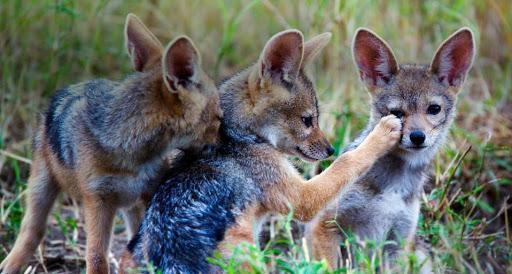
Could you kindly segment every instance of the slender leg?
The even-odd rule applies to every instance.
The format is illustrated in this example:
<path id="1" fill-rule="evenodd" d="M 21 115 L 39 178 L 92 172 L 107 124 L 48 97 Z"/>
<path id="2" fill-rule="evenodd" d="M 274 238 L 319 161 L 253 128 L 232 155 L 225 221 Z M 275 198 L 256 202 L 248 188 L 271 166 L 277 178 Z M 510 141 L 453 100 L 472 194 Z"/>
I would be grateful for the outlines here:
<path id="1" fill-rule="evenodd" d="M 123 214 L 123 218 L 125 222 L 125 226 L 127 227 L 128 234 L 127 232 L 128 239 L 132 238 L 134 234 L 136 234 L 143 219 L 146 208 L 146 207 L 143 201 L 139 199 L 134 205 L 129 208 L 122 209 Z"/>
<path id="2" fill-rule="evenodd" d="M 96 196 L 91 197 L 84 197 L 83 201 L 84 205 L 85 220 L 87 237 L 86 250 L 86 265 L 88 274 L 99 273 L 109 273 L 108 254 L 109 249 L 113 223 L 116 209 Z"/>
<path id="3" fill-rule="evenodd" d="M 125 250 L 120 259 L 118 274 L 137 273 L 137 264 L 134 260 L 133 255 L 130 251 L 126 250 Z"/>
<path id="4" fill-rule="evenodd" d="M 243 243 L 247 243 L 251 244 L 254 243 L 253 232 L 253 228 L 254 214 L 245 214 L 238 222 L 236 225 L 230 228 L 226 231 L 224 240 L 219 244 L 219 249 L 225 259 L 231 257 L 231 248 Z"/>
<path id="5" fill-rule="evenodd" d="M 414 252 L 418 263 L 420 265 L 419 272 L 421 274 L 433 273 L 432 268 L 433 270 L 432 261 L 429 252 L 427 244 L 421 239 L 417 236 L 413 234 L 411 237 L 409 237 L 406 249 L 407 252 Z"/>
<path id="6" fill-rule="evenodd" d="M 338 255 L 339 251 L 339 245 L 341 238 L 337 232 L 332 229 L 334 228 L 329 228 L 324 218 L 319 220 L 315 223 L 313 225 L 310 232 L 308 233 L 308 237 L 310 237 L 310 241 L 312 245 L 313 253 L 315 259 L 318 260 L 326 259 L 331 269 L 334 269 L 338 267 L 339 257 Z"/>
<path id="7" fill-rule="evenodd" d="M 19 273 L 22 267 L 29 261 L 35 250 L 40 243 L 45 233 L 47 219 L 56 198 L 60 190 L 57 184 L 53 182 L 48 172 L 47 166 L 43 159 L 42 159 L 35 154 L 32 168 L 28 183 L 28 188 L 26 200 L 26 211 L 21 224 L 21 229 L 13 248 L 6 258 L 0 265 L 0 273 Z"/>
<path id="8" fill-rule="evenodd" d="M 224 240 L 220 243 L 218 248 L 224 258 L 228 258 L 232 257 L 233 248 L 243 243 L 254 244 L 254 235 L 253 237 L 254 230 L 253 225 L 257 218 L 257 207 L 252 207 L 247 209 L 245 215 L 239 219 L 237 224 L 228 229 L 225 234 Z M 241 270 L 245 272 L 250 272 L 250 266 L 247 262 L 242 262 L 241 266 Z M 223 273 L 218 269 L 212 269 L 211 272 L 214 273 Z"/>
<path id="9" fill-rule="evenodd" d="M 340 191 L 350 183 L 356 181 L 368 171 L 379 157 L 383 155 L 393 147 L 398 141 L 400 137 L 401 124 L 400 120 L 391 115 L 382 118 L 380 122 L 358 147 L 341 155 L 325 170 L 320 174 L 306 181 L 294 170 L 289 168 L 284 169 L 291 171 L 284 174 L 280 179 L 279 183 L 275 184 L 268 189 L 266 193 L 274 193 L 267 198 L 266 206 L 272 210 L 285 215 L 289 213 L 288 203 L 292 203 L 294 218 L 303 221 L 310 221 L 336 197 L 339 195 Z"/>

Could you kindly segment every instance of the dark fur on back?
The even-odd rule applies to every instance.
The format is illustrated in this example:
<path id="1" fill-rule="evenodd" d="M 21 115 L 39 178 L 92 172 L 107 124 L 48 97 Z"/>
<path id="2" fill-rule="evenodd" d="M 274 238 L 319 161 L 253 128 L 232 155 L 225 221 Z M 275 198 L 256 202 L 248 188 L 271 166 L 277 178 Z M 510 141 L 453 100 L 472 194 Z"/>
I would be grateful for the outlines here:
<path id="1" fill-rule="evenodd" d="M 178 165 L 172 168 L 166 176 L 166 180 L 159 188 L 153 198 L 144 220 L 139 231 L 139 235 L 130 242 L 129 249 L 137 260 L 148 258 L 153 265 L 167 273 L 205 273 L 209 271 L 207 260 L 213 253 L 217 246 L 223 239 L 226 230 L 235 223 L 236 217 L 240 215 L 248 204 L 261 197 L 262 193 L 261 185 L 255 183 L 253 174 L 249 174 L 246 166 L 251 164 L 251 151 L 259 148 L 264 149 L 265 145 L 251 141 L 235 139 L 225 135 L 222 139 L 219 147 L 202 155 L 189 155 L 179 161 Z"/>
<path id="2" fill-rule="evenodd" d="M 76 152 L 73 143 L 72 137 L 64 126 L 71 115 L 75 111 L 74 105 L 84 98 L 82 94 L 74 94 L 67 88 L 57 91 L 56 93 L 52 98 L 50 105 L 46 114 L 45 122 L 46 134 L 51 148 L 55 153 L 62 164 L 72 168 L 75 162 Z"/>

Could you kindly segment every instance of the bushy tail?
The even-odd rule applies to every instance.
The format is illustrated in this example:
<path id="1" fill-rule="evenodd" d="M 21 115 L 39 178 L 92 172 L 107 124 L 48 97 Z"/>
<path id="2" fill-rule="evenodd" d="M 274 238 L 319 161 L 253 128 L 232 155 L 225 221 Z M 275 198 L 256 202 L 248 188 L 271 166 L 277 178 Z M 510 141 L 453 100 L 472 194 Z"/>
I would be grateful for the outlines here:
<path id="1" fill-rule="evenodd" d="M 154 254 L 154 248 L 159 246 L 161 246 L 152 242 L 150 247 L 147 243 L 143 243 L 140 230 L 129 242 L 126 250 L 121 256 L 118 274 L 141 273 L 158 273 L 171 274 L 194 273 L 200 273 L 199 268 L 203 268 L 201 263 L 194 264 L 190 264 L 180 260 L 179 258 L 163 252 L 159 255 Z M 151 258 L 155 261 L 148 262 L 145 258 Z M 148 250 L 152 254 L 147 254 Z"/>

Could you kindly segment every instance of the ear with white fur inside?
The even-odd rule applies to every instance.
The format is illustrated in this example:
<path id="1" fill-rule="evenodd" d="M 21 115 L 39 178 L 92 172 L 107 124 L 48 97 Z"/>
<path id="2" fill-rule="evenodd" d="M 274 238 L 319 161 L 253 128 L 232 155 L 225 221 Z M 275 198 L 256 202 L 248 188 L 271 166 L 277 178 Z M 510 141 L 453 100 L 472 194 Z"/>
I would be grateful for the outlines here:
<path id="1" fill-rule="evenodd" d="M 389 83 L 393 76 L 397 74 L 399 69 L 395 56 L 390 48 L 383 39 L 368 29 L 361 28 L 356 31 L 356 33 L 354 37 L 352 49 L 354 62 L 358 68 L 361 79 L 369 89 L 371 91 L 377 87 L 381 87 Z"/>
<path id="2" fill-rule="evenodd" d="M 162 65 L 165 84 L 166 84 L 170 91 L 178 91 L 179 86 L 186 87 L 186 85 L 197 82 L 197 80 L 201 62 L 199 52 L 191 40 L 185 36 L 179 37 L 169 44 L 164 53 L 164 56 L 162 60 Z"/>
<path id="3" fill-rule="evenodd" d="M 125 26 L 125 46 L 132 61 L 133 67 L 136 71 L 143 71 L 156 62 L 160 57 L 162 53 L 162 46 L 158 39 L 153 34 L 142 22 L 138 17 L 131 13 L 127 15 Z"/>
<path id="4" fill-rule="evenodd" d="M 260 79 L 278 82 L 282 81 L 290 83 L 296 78 L 301 67 L 304 50 L 303 51 L 304 45 L 303 36 L 301 32 L 297 30 L 287 30 L 274 35 L 267 43 L 262 52 L 259 63 L 260 69 Z"/>
<path id="5" fill-rule="evenodd" d="M 467 73 L 471 67 L 475 54 L 475 48 L 474 35 L 470 29 L 465 27 L 458 30 L 442 43 L 436 52 L 430 66 L 430 71 L 438 78 L 439 82 L 446 86 L 458 88 L 461 87 L 465 79 Z"/>

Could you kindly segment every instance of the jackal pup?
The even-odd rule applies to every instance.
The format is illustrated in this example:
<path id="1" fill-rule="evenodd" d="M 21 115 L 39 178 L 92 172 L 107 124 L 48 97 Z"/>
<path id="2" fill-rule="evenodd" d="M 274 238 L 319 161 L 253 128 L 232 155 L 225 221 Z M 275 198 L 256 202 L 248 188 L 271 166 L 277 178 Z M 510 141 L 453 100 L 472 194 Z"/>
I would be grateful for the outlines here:
<path id="1" fill-rule="evenodd" d="M 126 44 L 135 72 L 122 81 L 95 80 L 74 85 L 59 91 L 55 94 L 34 138 L 34 153 L 30 176 L 26 211 L 20 232 L 13 249 L 1 265 L 2 273 L 17 273 L 30 258 L 44 235 L 46 220 L 57 194 L 62 191 L 82 200 L 85 216 L 87 239 L 87 273 L 109 273 L 107 258 L 114 216 L 117 208 L 125 208 L 129 230 L 136 232 L 143 216 L 144 208 L 134 202 L 141 196 L 151 196 L 162 170 L 166 153 L 175 148 L 186 150 L 200 148 L 204 145 L 216 143 L 221 114 L 218 92 L 212 80 L 201 70 L 199 53 L 191 41 L 185 37 L 177 38 L 164 50 L 157 39 L 136 16 L 129 14 L 126 21 L 125 32 Z"/>
<path id="2" fill-rule="evenodd" d="M 384 247 L 385 256 L 394 257 L 400 250 L 399 239 L 404 239 L 412 248 L 419 214 L 420 198 L 426 178 L 425 173 L 436 152 L 443 142 L 455 115 L 456 96 L 462 85 L 474 58 L 475 49 L 472 31 L 467 28 L 462 28 L 449 37 L 438 49 L 430 65 L 398 65 L 392 51 L 384 41 L 368 29 L 359 29 L 355 35 L 353 46 L 353 56 L 362 80 L 368 89 L 371 96 L 371 115 L 366 129 L 346 150 L 351 151 L 361 143 L 377 124 L 381 117 L 392 114 L 400 118 L 403 125 L 403 135 L 398 146 L 377 161 L 366 175 L 343 191 L 338 201 L 325 209 L 309 226 L 308 237 L 313 244 L 314 255 L 318 259 L 327 259 L 332 268 L 338 266 L 339 262 L 340 243 L 345 240 L 340 227 L 346 232 L 350 231 L 363 240 L 372 240 L 382 243 L 389 241 Z M 425 254 L 417 253 L 420 258 L 425 259 Z"/>
<path id="3" fill-rule="evenodd" d="M 341 156 L 325 172 L 306 182 L 286 158 L 291 154 L 309 161 L 324 159 L 334 152 L 318 125 L 318 105 L 314 86 L 303 68 L 314 59 L 331 38 L 329 33 L 322 34 L 304 43 L 302 33 L 296 30 L 289 30 L 277 34 L 268 41 L 261 54 L 259 61 L 249 68 L 242 71 L 221 85 L 221 106 L 224 112 L 220 133 L 220 142 L 213 152 L 185 159 L 175 168 L 171 170 L 166 181 L 161 185 L 152 200 L 139 231 L 129 245 L 129 253 L 125 254 L 123 263 L 131 259 L 148 261 L 164 273 L 205 273 L 211 270 L 206 260 L 217 247 L 225 256 L 229 256 L 229 246 L 245 241 L 252 241 L 253 224 L 269 212 L 288 214 L 290 204 L 293 208 L 294 217 L 300 220 L 309 220 L 347 184 L 366 172 L 375 160 L 398 143 L 401 127 L 399 119 L 391 115 L 381 121 L 358 148 Z"/>

